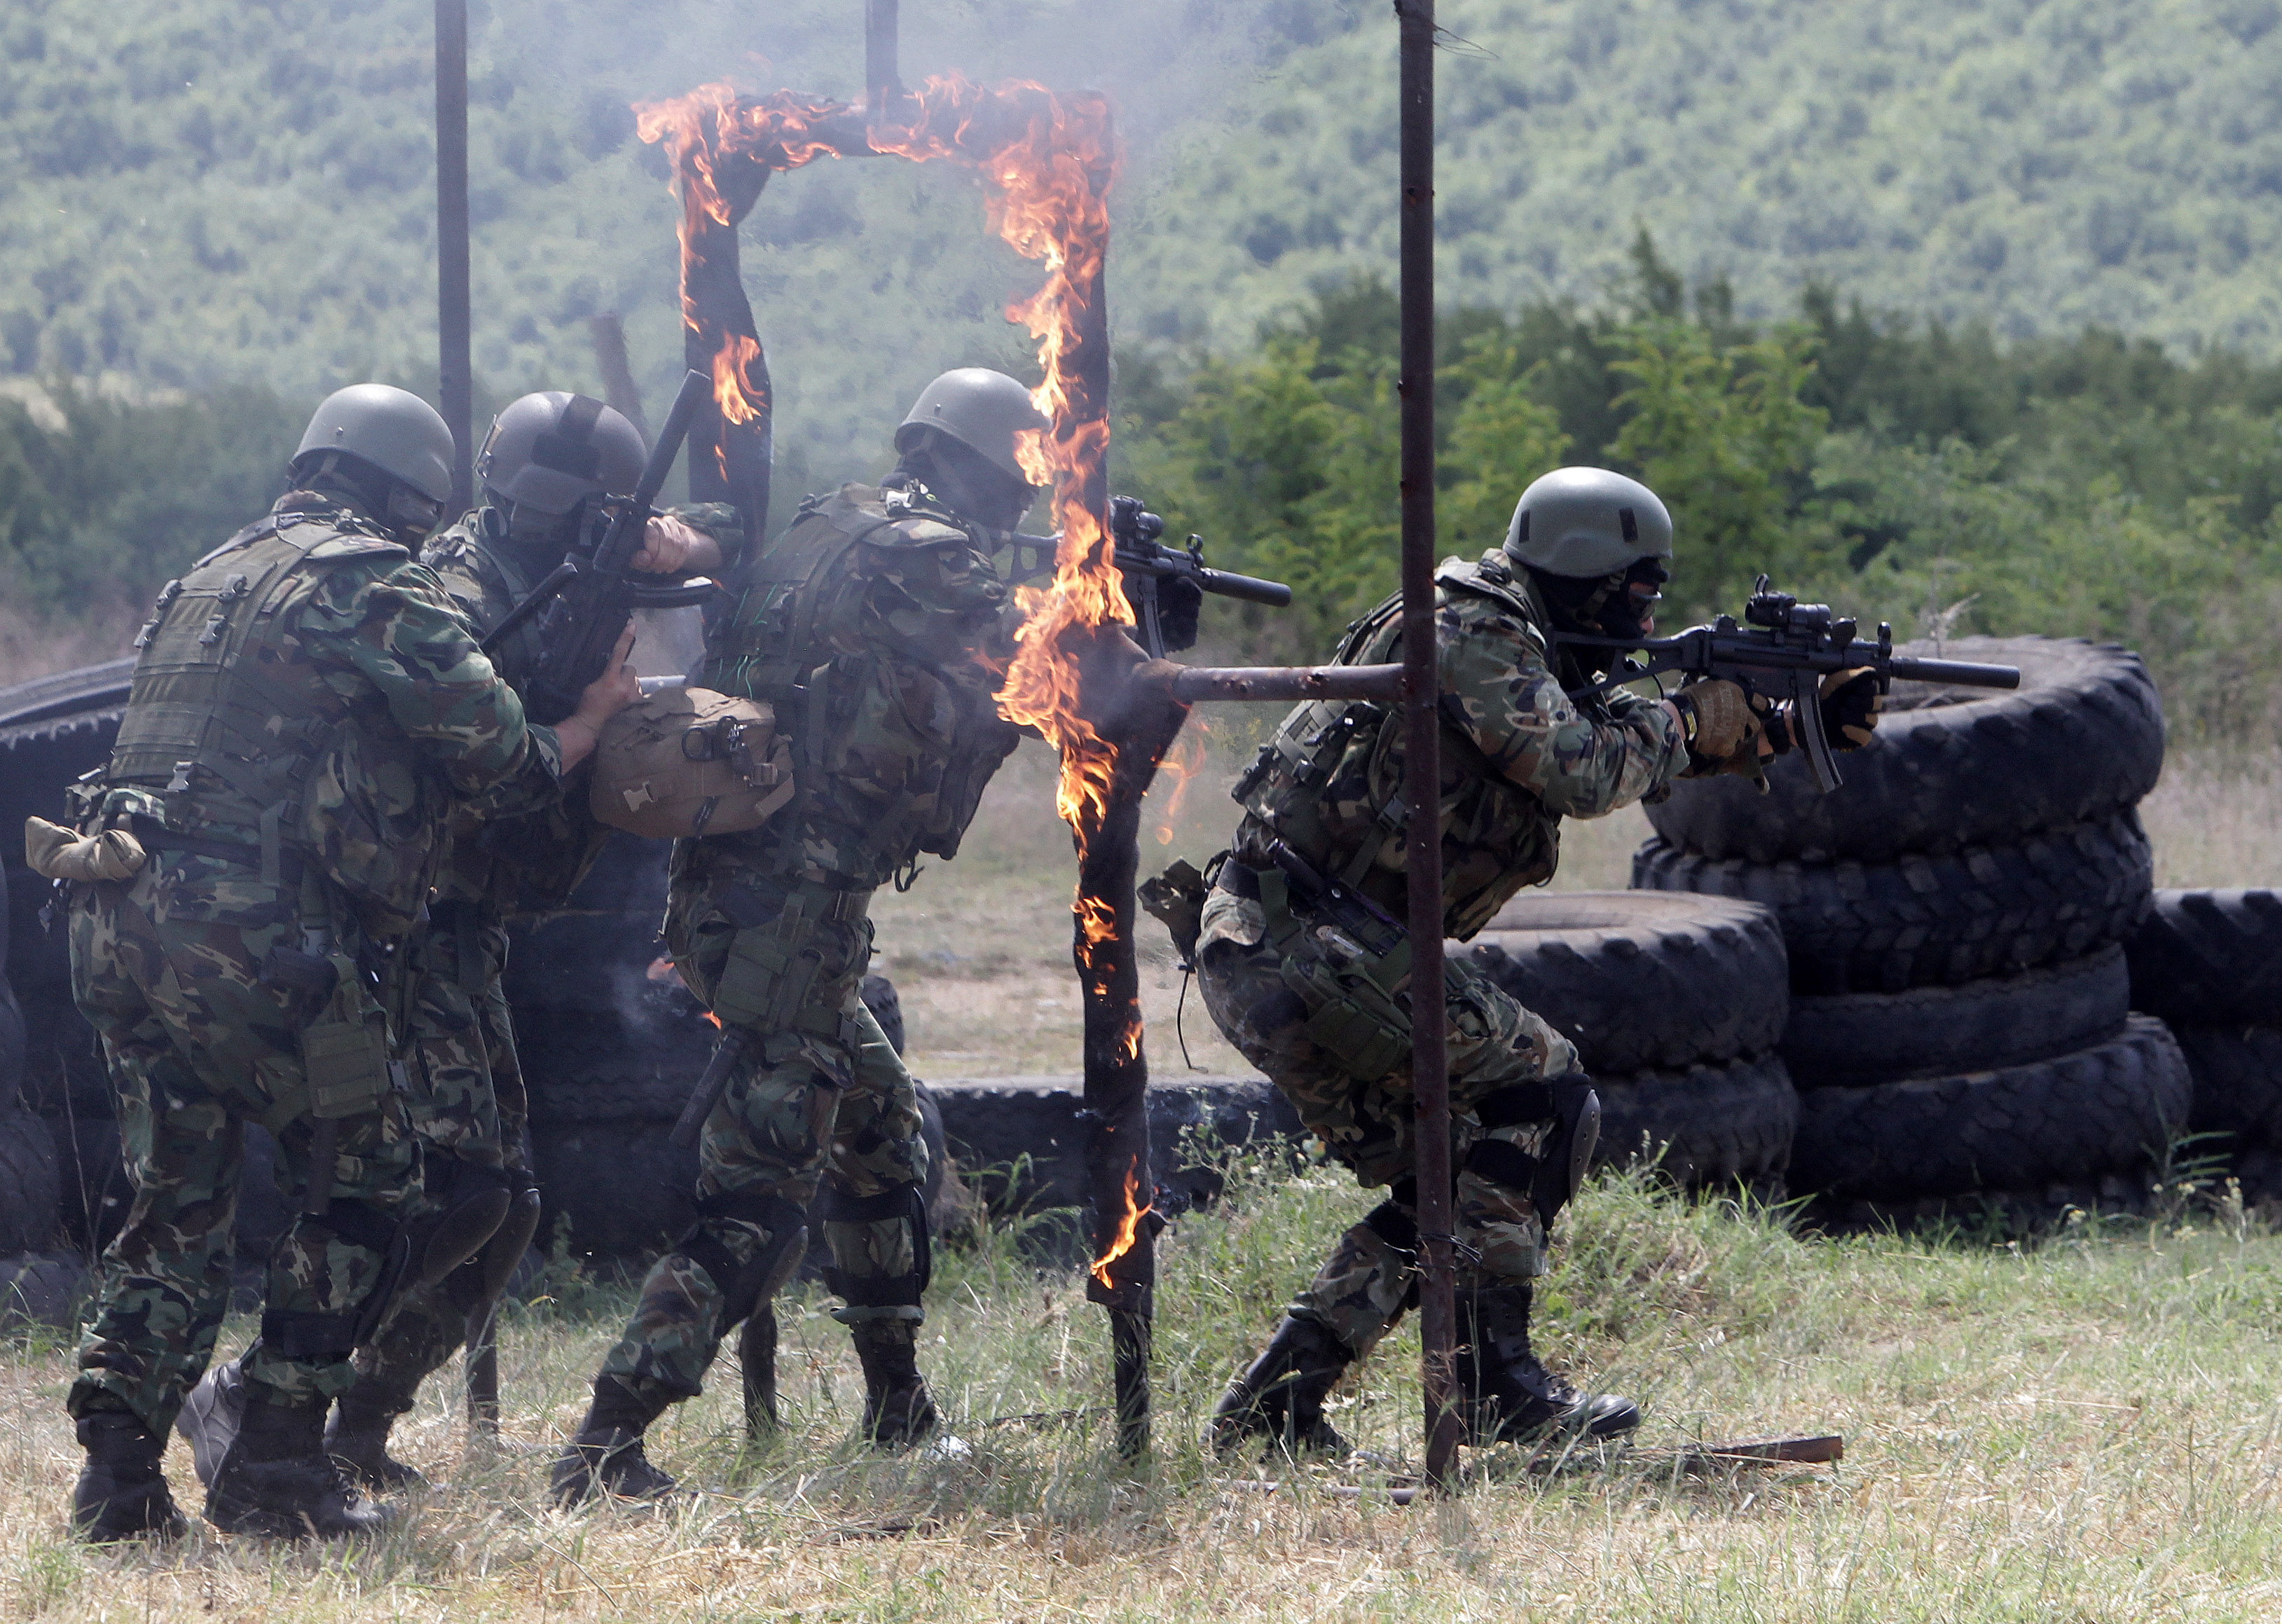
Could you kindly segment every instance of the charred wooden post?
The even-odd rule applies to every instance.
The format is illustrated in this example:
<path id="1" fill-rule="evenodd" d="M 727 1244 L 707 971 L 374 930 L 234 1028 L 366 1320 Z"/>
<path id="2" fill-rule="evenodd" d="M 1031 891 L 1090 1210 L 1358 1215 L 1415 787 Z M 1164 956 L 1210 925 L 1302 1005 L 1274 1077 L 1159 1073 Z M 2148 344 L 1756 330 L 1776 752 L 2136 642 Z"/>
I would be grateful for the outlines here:
<path id="1" fill-rule="evenodd" d="M 1400 32 L 1400 354 L 1402 641 L 1406 681 L 1405 802 L 1412 809 L 1406 838 L 1421 1273 L 1421 1315 L 1427 1481 L 1446 1488 L 1454 1480 L 1460 1435 L 1453 1368 L 1455 1339 L 1451 1125 L 1447 1060 L 1441 889 L 1440 720 L 1433 572 L 1435 547 L 1433 138 L 1435 24 L 1432 0 L 1395 0 Z"/>
<path id="2" fill-rule="evenodd" d="M 739 509 L 749 546 L 757 545 L 766 532 L 772 459 L 772 393 L 765 358 L 741 279 L 738 229 L 766 184 L 772 167 L 756 154 L 721 154 L 712 177 L 728 218 L 724 221 L 699 209 L 689 212 L 683 270 L 685 364 L 715 380 L 714 397 L 690 425 L 686 463 L 693 502 L 730 502 Z"/>
<path id="3" fill-rule="evenodd" d="M 903 92 L 898 74 L 898 0 L 865 0 L 865 72 L 867 122 L 876 122 L 889 112 Z"/>
<path id="4" fill-rule="evenodd" d="M 439 307 L 439 406 L 454 440 L 452 499 L 442 522 L 448 524 L 472 505 L 472 380 L 470 349 L 470 237 L 468 196 L 467 0 L 435 0 L 435 66 Z"/>

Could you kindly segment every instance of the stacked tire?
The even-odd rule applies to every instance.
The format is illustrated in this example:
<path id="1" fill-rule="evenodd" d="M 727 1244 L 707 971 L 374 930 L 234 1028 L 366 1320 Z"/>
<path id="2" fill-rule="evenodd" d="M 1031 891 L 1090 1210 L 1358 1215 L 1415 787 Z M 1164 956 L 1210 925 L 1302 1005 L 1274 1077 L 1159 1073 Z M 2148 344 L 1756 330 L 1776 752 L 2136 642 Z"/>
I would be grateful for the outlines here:
<path id="1" fill-rule="evenodd" d="M 1838 1204 L 1886 1208 L 1973 1195 L 2039 1201 L 2108 1201 L 2133 1187 L 2187 1120 L 2192 1085 L 2181 1048 L 2160 1019 L 2135 1014 L 2121 944 L 2139 927 L 2153 897 L 2153 857 L 2135 807 L 2160 775 L 2163 742 L 2161 702 L 2138 657 L 2119 648 L 2063 639 L 1952 639 L 1943 657 L 2020 667 L 2020 688 L 2001 692 L 1897 682 L 1874 744 L 1841 758 L 1847 782 L 1823 796 L 1797 754 L 1775 762 L 1765 796 L 1740 779 L 1690 780 L 1648 815 L 1657 834 L 1635 854 L 1634 886 L 1755 900 L 1773 911 L 1786 941 L 1793 998 L 1782 1053 L 1801 1092 L 1790 1185 Z"/>
<path id="2" fill-rule="evenodd" d="M 1603 1116 L 1598 1160 L 1605 1164 L 1651 1161 L 1662 1174 L 1688 1187 L 1741 1183 L 1771 1190 L 1789 1159 L 1797 1112 L 1797 1095 L 1779 1052 L 1788 1006 L 1785 948 L 1775 919 L 1760 905 L 1708 896 L 1664 896 L 1634 891 L 1541 894 L 1515 899 L 1470 944 L 1451 944 L 1451 955 L 1467 960 L 1574 1043 L 1602 1100 Z"/>
<path id="3" fill-rule="evenodd" d="M 2270 890 L 2168 890 L 2156 892 L 2152 909 L 2126 947 L 2134 1006 L 2161 1017 L 2170 1026 L 2185 1053 L 2195 1090 L 2191 1127 L 2205 1138 L 2189 1148 L 2191 1159 L 2200 1160 L 2200 1153 L 2223 1155 L 2248 1201 L 2282 1201 L 2282 892 Z"/>

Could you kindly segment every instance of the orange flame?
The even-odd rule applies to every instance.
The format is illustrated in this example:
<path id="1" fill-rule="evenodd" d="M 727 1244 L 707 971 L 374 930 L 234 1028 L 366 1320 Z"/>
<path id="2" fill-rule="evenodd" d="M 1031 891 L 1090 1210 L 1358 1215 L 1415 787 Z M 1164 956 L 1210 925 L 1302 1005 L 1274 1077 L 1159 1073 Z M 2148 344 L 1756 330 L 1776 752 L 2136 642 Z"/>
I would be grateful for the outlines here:
<path id="1" fill-rule="evenodd" d="M 1131 1250 L 1137 1243 L 1141 1224 L 1153 1207 L 1153 1203 L 1145 1205 L 1137 1202 L 1138 1179 L 1136 1172 L 1129 1169 L 1124 1184 L 1124 1213 L 1121 1216 L 1117 1232 L 1106 1251 L 1091 1265 L 1090 1272 L 1096 1280 L 1106 1286 L 1114 1285 L 1110 1270 L 1113 1263 Z"/>
<path id="2" fill-rule="evenodd" d="M 719 1018 L 710 1011 L 701 1011 L 702 1018 L 718 1030 L 723 1029 L 723 1024 Z"/>
<path id="3" fill-rule="evenodd" d="M 1044 265 L 1044 284 L 1005 311 L 1034 337 L 1044 378 L 1032 398 L 1052 426 L 1026 437 L 1019 453 L 1034 483 L 1053 486 L 1053 512 L 1061 536 L 1052 587 L 1017 594 L 1027 616 L 997 698 L 1003 716 L 1040 732 L 1061 757 L 1057 805 L 1083 852 L 1106 815 L 1117 750 L 1082 713 L 1080 658 L 1099 629 L 1134 623 L 1103 516 L 1088 504 L 1088 493 L 1102 492 L 1110 435 L 1106 400 L 1091 400 L 1076 368 L 1086 342 L 1106 342 L 1091 301 L 1101 286 L 1109 237 L 1107 195 L 1118 166 L 1108 100 L 1098 93 L 1060 94 L 1025 80 L 987 88 L 957 76 L 935 76 L 896 104 L 896 118 L 861 128 L 854 108 L 783 92 L 746 102 L 723 83 L 635 109 L 642 139 L 664 144 L 681 203 L 684 320 L 697 328 L 688 280 L 708 221 L 729 225 L 735 213 L 723 193 L 726 161 L 734 157 L 780 172 L 847 149 L 852 137 L 876 152 L 919 160 L 947 159 L 974 171 L 984 185 L 989 226 L 1019 253 Z M 1107 969 L 1094 954 L 1116 929 L 1111 901 L 1081 893 L 1074 898 L 1082 970 L 1094 996 L 1106 991 Z M 726 341 L 713 366 L 724 416 L 749 402 L 743 341 Z M 1131 1247 L 1141 1214 L 1130 1175 L 1121 1239 L 1096 1271 Z M 1121 1059 L 1138 1057 L 1142 1036 L 1137 1012 L 1116 1040 Z"/>

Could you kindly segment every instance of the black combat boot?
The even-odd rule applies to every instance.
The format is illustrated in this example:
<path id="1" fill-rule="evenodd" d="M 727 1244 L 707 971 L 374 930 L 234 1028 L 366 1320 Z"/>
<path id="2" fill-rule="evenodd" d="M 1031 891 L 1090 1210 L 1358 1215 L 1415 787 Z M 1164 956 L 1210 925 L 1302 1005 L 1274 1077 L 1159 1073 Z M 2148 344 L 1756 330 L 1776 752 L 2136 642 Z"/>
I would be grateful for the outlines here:
<path id="1" fill-rule="evenodd" d="M 429 1482 L 419 1470 L 392 1457 L 386 1452 L 390 1432 L 396 1418 L 411 1408 L 396 1395 L 379 1393 L 363 1378 L 341 1397 L 323 1434 L 326 1452 L 368 1489 L 389 1492 L 426 1488 Z"/>
<path id="2" fill-rule="evenodd" d="M 1529 1336 L 1532 1287 L 1507 1281 L 1458 1293 L 1455 1383 L 1471 1443 L 1482 1448 L 1501 1441 L 1520 1441 L 1547 1432 L 1570 1432 L 1606 1438 L 1638 1426 L 1642 1412 L 1632 1400 L 1611 1395 L 1582 1395 L 1563 1378 L 1546 1369 L 1532 1351 Z"/>
<path id="3" fill-rule="evenodd" d="M 173 1540 L 187 1533 L 187 1521 L 175 1506 L 159 1465 L 166 1441 L 151 1434 L 139 1417 L 121 1409 L 91 1411 L 76 1422 L 76 1436 L 87 1457 L 74 1492 L 71 1525 L 75 1537 L 90 1544 L 107 1544 L 148 1538 Z"/>
<path id="4" fill-rule="evenodd" d="M 642 1435 L 671 1400 L 643 1398 L 612 1375 L 596 1377 L 589 1410 L 571 1444 L 553 1467 L 550 1489 L 557 1504 L 568 1509 L 604 1495 L 635 1500 L 656 1500 L 672 1492 L 676 1480 L 646 1460 Z"/>
<path id="5" fill-rule="evenodd" d="M 273 1396 L 264 1385 L 247 1382 L 240 1425 L 209 1486 L 205 1514 L 209 1522 L 227 1533 L 291 1538 L 345 1536 L 381 1532 L 391 1519 L 384 1510 L 362 1502 L 355 1487 L 326 1453 L 322 1435 L 326 1404 L 321 1398 L 289 1403 Z"/>
<path id="6" fill-rule="evenodd" d="M 1353 1361 L 1353 1353 L 1323 1325 L 1286 1315 L 1263 1353 L 1231 1384 L 1215 1406 L 1206 1439 L 1215 1452 L 1225 1457 L 1255 1439 L 1289 1453 L 1352 1454 L 1353 1447 L 1323 1417 L 1323 1401 Z"/>
<path id="7" fill-rule="evenodd" d="M 862 1427 L 866 1439 L 882 1449 L 900 1449 L 915 1443 L 935 1432 L 940 1421 L 928 1386 L 915 1365 L 916 1323 L 909 1320 L 873 1320 L 851 1325 L 852 1340 L 865 1375 L 866 1392 Z"/>
<path id="8" fill-rule="evenodd" d="M 194 1470 L 201 1485 L 210 1489 L 221 1464 L 237 1435 L 246 1404 L 242 1357 L 212 1365 L 185 1399 L 175 1425 L 192 1449 Z"/>

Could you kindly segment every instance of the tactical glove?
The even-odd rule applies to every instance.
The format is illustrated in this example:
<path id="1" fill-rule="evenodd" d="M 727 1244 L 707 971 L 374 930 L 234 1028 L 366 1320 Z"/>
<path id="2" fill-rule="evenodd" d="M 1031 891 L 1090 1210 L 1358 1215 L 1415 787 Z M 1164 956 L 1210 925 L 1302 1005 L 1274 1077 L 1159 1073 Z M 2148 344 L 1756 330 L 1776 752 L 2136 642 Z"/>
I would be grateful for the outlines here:
<path id="1" fill-rule="evenodd" d="M 1860 749 L 1871 742 L 1883 703 L 1874 672 L 1866 667 L 1826 674 L 1819 686 L 1818 695 L 1825 733 L 1834 750 L 1847 751 Z M 1768 719 L 1767 734 L 1776 754 L 1784 754 L 1798 744 L 1788 704 Z"/>
<path id="2" fill-rule="evenodd" d="M 1739 758 L 1756 758 L 1764 725 L 1758 709 L 1741 685 L 1723 679 L 1709 679 L 1683 688 L 1673 699 L 1682 718 L 1692 764 L 1700 770 L 1710 770 Z"/>

